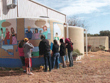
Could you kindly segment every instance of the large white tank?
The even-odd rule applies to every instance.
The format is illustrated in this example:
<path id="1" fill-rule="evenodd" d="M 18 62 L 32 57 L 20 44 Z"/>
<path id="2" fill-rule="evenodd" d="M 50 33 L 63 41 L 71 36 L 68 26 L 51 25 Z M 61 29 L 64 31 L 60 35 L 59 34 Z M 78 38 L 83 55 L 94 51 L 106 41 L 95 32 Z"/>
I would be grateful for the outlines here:
<path id="1" fill-rule="evenodd" d="M 69 39 L 70 37 L 73 43 L 73 47 L 74 49 L 78 49 L 80 52 L 81 54 L 82 52 L 84 56 L 84 29 L 80 27 L 74 26 L 68 26 L 68 33 Z M 67 28 L 65 28 L 65 37 L 67 37 L 66 31 L 67 33 Z"/>

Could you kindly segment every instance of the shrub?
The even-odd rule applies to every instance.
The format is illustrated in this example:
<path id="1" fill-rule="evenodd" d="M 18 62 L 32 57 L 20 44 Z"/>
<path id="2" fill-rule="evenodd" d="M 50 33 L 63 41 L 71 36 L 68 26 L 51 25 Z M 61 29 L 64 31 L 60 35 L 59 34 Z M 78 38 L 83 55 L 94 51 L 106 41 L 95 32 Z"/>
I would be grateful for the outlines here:
<path id="1" fill-rule="evenodd" d="M 78 49 L 74 49 L 73 52 L 73 57 L 76 57 L 80 55 L 84 55 L 81 53 L 80 52 Z"/>

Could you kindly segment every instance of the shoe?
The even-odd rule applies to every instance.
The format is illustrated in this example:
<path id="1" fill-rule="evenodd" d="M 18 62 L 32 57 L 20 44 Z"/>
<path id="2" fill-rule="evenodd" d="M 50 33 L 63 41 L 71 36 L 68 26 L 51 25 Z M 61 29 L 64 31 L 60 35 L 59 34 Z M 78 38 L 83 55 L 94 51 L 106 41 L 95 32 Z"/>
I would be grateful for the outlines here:
<path id="1" fill-rule="evenodd" d="M 47 72 L 47 70 L 44 70 L 44 72 Z"/>
<path id="2" fill-rule="evenodd" d="M 23 70 L 23 73 L 26 73 L 26 70 Z"/>
<path id="3" fill-rule="evenodd" d="M 26 73 L 29 75 L 34 75 L 31 71 L 30 73 Z"/>

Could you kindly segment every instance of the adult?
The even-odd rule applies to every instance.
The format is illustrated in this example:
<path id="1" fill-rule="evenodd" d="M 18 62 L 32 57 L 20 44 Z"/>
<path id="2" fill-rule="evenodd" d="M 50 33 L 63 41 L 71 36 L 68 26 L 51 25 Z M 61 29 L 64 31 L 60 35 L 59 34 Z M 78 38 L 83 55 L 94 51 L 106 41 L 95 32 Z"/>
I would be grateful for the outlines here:
<path id="1" fill-rule="evenodd" d="M 39 29 L 35 28 L 35 32 L 34 35 L 35 39 L 39 39 L 39 35 L 38 30 Z"/>
<path id="2" fill-rule="evenodd" d="M 25 63 L 24 50 L 23 45 L 24 47 L 24 40 L 20 41 L 20 42 L 18 46 L 18 50 L 19 54 L 22 64 L 23 72 L 26 72 Z"/>
<path id="3" fill-rule="evenodd" d="M 40 57 L 42 55 L 44 55 L 45 67 L 45 72 L 47 72 L 47 62 L 48 60 L 49 67 L 49 71 L 51 71 L 51 60 L 50 47 L 49 42 L 47 39 L 46 40 L 44 35 L 41 35 L 41 40 L 39 46 L 39 53 Z"/>
<path id="4" fill-rule="evenodd" d="M 31 56 L 32 58 L 31 53 L 31 49 L 35 48 L 34 47 L 31 43 L 30 44 L 28 38 L 25 38 L 24 41 L 25 42 L 24 47 L 24 52 L 25 62 L 26 70 L 28 75 L 32 75 L 33 73 L 31 71 L 32 63 Z"/>
<path id="5" fill-rule="evenodd" d="M 65 58 L 66 52 L 66 46 L 64 42 L 63 43 L 63 39 L 60 39 L 60 44 L 61 42 L 60 49 L 60 55 L 62 59 L 63 64 L 63 68 L 67 67 L 66 66 Z"/>
<path id="6" fill-rule="evenodd" d="M 48 33 L 47 26 L 43 26 L 43 33 L 42 33 L 45 37 L 45 39 L 47 39 Z"/>
<path id="7" fill-rule="evenodd" d="M 11 27 L 11 34 L 12 42 L 10 43 L 14 44 L 17 44 L 16 34 L 14 29 L 15 28 Z"/>
<path id="8" fill-rule="evenodd" d="M 53 49 L 52 47 L 53 57 L 53 69 L 55 65 L 55 60 L 56 62 L 57 69 L 59 69 L 59 59 L 60 55 L 59 50 L 59 46 L 56 39 L 55 41 L 54 39 Z"/>
<path id="9" fill-rule="evenodd" d="M 5 40 L 6 38 L 6 43 L 4 43 L 9 45 L 10 43 L 10 33 L 7 27 L 6 29 L 6 35 Z"/>
<path id="10" fill-rule="evenodd" d="M 27 30 L 26 31 L 26 36 L 28 39 L 32 39 L 32 31 L 30 29 L 32 28 L 30 26 L 26 27 L 29 29 Z"/>
<path id="11" fill-rule="evenodd" d="M 73 66 L 73 59 L 72 54 L 73 48 L 72 43 L 67 37 L 65 40 L 67 51 L 68 49 L 68 55 L 70 64 L 69 65 L 70 67 Z"/>

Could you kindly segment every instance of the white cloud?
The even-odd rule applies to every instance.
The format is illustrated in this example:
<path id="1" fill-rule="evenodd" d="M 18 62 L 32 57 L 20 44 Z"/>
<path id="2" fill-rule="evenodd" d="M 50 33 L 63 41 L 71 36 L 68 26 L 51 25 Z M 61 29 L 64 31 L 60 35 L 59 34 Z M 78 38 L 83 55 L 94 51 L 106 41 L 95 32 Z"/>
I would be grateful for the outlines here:
<path id="1" fill-rule="evenodd" d="M 47 6 L 57 10 L 67 15 L 68 16 L 80 14 L 87 14 L 95 12 L 101 12 L 101 8 L 103 7 L 110 6 L 110 0 L 39 0 L 41 1 L 37 0 L 33 0 L 39 2 Z"/>
<path id="2" fill-rule="evenodd" d="M 61 12 L 66 13 L 64 14 L 71 16 L 69 15 L 83 14 L 83 13 L 86 14 L 91 13 L 95 11 L 100 12 L 100 9 L 98 8 L 104 7 L 110 5 L 110 4 L 108 4 L 107 2 L 103 2 L 99 1 L 101 2 L 89 1 L 85 0 L 87 1 L 82 0 L 78 0 L 78 1 L 71 3 L 70 6 L 65 7 L 60 9 Z"/>

